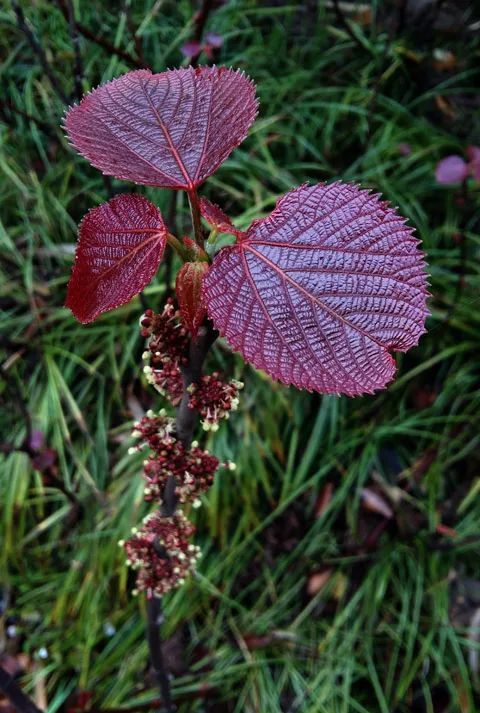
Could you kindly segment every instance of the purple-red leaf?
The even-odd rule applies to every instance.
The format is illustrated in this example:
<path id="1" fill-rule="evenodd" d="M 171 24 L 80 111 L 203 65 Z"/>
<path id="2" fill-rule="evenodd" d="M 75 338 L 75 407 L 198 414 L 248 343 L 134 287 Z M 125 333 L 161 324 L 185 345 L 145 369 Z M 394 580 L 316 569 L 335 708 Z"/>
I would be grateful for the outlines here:
<path id="1" fill-rule="evenodd" d="M 230 219 L 219 206 L 211 202 L 205 198 L 200 198 L 200 211 L 203 218 L 214 228 L 220 233 L 226 233 L 238 236 L 244 235 L 244 233 L 235 228 Z"/>
<path id="2" fill-rule="evenodd" d="M 154 74 L 147 70 L 132 71 L 98 88 L 84 97 L 80 104 L 72 107 L 66 115 L 65 125 L 70 141 L 80 153 L 105 174 L 142 184 L 168 188 L 192 190 L 213 173 L 235 148 L 244 140 L 257 112 L 254 84 L 239 71 L 214 67 L 188 68 Z"/>
<path id="3" fill-rule="evenodd" d="M 315 391 L 356 395 L 384 388 L 394 375 L 395 363 L 388 351 L 405 351 L 416 344 L 424 329 L 427 296 L 423 254 L 405 221 L 384 201 L 355 185 L 337 182 L 331 185 L 304 186 L 285 195 L 268 218 L 254 222 L 236 245 L 221 249 L 204 280 L 204 292 L 209 315 L 218 330 L 247 360 L 282 382 Z"/>
<path id="4" fill-rule="evenodd" d="M 87 323 L 93 321 L 102 313 L 126 303 L 144 288 L 151 280 L 155 274 L 164 251 L 167 233 L 160 211 L 148 200 L 138 195 L 122 194 L 89 211 L 79 226 L 79 240 L 67 297 L 66 304 L 80 322 Z"/>
<path id="5" fill-rule="evenodd" d="M 177 274 L 176 283 L 176 292 L 182 320 L 194 340 L 207 314 L 203 300 L 202 289 L 202 283 L 204 276 L 208 271 L 209 267 L 208 263 L 203 262 L 186 262 Z"/>
<path id="6" fill-rule="evenodd" d="M 447 185 L 462 183 L 468 175 L 468 167 L 465 161 L 458 155 L 450 155 L 438 162 L 435 171 L 435 177 L 438 184 Z"/>

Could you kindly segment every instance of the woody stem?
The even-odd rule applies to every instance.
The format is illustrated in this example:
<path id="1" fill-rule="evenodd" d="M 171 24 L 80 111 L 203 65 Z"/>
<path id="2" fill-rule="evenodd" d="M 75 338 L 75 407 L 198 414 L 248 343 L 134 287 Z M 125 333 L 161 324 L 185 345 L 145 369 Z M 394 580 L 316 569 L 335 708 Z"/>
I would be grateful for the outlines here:
<path id="1" fill-rule="evenodd" d="M 175 430 L 177 438 L 183 445 L 186 450 L 190 448 L 198 418 L 197 412 L 189 407 L 190 394 L 188 388 L 193 383 L 197 383 L 201 377 L 203 365 L 208 352 L 218 335 L 210 321 L 206 320 L 205 324 L 200 328 L 196 340 L 190 340 L 188 351 L 188 362 L 182 369 L 183 391 L 181 402 L 177 410 Z M 147 627 L 150 658 L 158 680 L 164 709 L 168 713 L 173 711 L 168 670 L 164 660 L 161 645 L 160 625 L 162 620 L 161 611 L 161 603 L 159 599 L 152 598 L 147 600 Z M 171 475 L 168 479 L 163 494 L 161 512 L 164 517 L 170 517 L 175 513 L 177 502 L 175 477 Z"/>

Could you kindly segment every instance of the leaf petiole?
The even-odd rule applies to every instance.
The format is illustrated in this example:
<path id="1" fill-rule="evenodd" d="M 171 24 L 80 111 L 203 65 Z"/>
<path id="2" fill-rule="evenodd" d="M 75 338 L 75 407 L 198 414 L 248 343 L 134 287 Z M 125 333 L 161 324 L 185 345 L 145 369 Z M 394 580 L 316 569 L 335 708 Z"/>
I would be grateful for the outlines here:
<path id="1" fill-rule="evenodd" d="M 207 240 L 207 245 L 209 246 L 213 246 L 215 242 L 218 235 L 218 229 L 214 227 L 210 233 Z"/>
<path id="2" fill-rule="evenodd" d="M 195 240 L 199 246 L 203 248 L 204 243 L 202 226 L 201 225 L 201 218 L 200 203 L 198 195 L 194 187 L 192 190 L 188 190 L 187 193 L 189 201 L 193 229 Z"/>
<path id="3" fill-rule="evenodd" d="M 167 242 L 174 251 L 177 252 L 184 262 L 189 260 L 189 252 L 187 247 L 171 233 L 167 233 Z"/>

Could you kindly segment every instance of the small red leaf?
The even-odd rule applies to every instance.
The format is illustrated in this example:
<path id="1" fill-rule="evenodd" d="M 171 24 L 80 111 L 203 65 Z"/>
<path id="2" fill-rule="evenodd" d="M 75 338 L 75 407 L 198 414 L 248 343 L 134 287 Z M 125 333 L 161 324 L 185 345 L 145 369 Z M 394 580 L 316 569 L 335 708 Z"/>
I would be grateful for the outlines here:
<path id="1" fill-rule="evenodd" d="M 282 382 L 315 391 L 356 395 L 382 388 L 393 378 L 396 366 L 389 350 L 405 351 L 416 344 L 424 329 L 427 296 L 423 254 L 405 221 L 384 201 L 355 185 L 337 182 L 331 185 L 304 186 L 285 195 L 268 218 L 255 221 L 236 245 L 222 248 L 204 280 L 204 292 L 209 315 L 218 330 L 247 360 Z"/>
<path id="2" fill-rule="evenodd" d="M 208 272 L 209 266 L 206 262 L 186 262 L 177 274 L 176 283 L 176 292 L 182 319 L 186 327 L 191 333 L 192 337 L 195 338 L 201 325 L 207 314 L 202 295 L 202 283 L 204 275 Z"/>
<path id="3" fill-rule="evenodd" d="M 80 322 L 87 323 L 96 319 L 100 314 L 128 302 L 150 282 L 156 272 L 166 244 L 167 231 L 160 212 L 151 202 L 139 195 L 123 194 L 89 211 L 79 226 L 79 240 L 67 297 L 66 304 Z"/>
<path id="4" fill-rule="evenodd" d="M 200 198 L 200 211 L 203 218 L 214 228 L 220 233 L 225 233 L 232 234 L 237 236 L 244 235 L 244 233 L 235 228 L 230 219 L 219 206 L 211 202 L 205 198 Z"/>
<path id="5" fill-rule="evenodd" d="M 168 188 L 192 190 L 214 172 L 236 147 L 244 140 L 257 112 L 254 84 L 239 71 L 214 67 L 188 68 L 156 74 L 143 70 L 130 72 L 94 90 L 68 111 L 65 121 L 67 134 L 74 147 L 97 168 L 105 174 L 147 185 L 153 185 Z"/>

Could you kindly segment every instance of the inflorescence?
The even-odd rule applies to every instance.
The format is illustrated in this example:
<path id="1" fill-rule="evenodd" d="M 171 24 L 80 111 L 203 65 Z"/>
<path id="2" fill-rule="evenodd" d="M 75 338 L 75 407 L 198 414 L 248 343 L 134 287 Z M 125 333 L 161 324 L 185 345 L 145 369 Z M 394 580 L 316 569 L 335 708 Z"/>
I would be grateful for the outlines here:
<path id="1" fill-rule="evenodd" d="M 134 424 L 132 435 L 137 441 L 128 452 L 147 451 L 143 464 L 143 476 L 145 480 L 144 499 L 161 507 L 167 481 L 173 477 L 177 504 L 201 505 L 200 497 L 213 484 L 215 474 L 220 466 L 234 471 L 235 465 L 229 462 L 223 464 L 195 441 L 187 449 L 175 436 L 175 420 L 163 409 L 156 414 L 151 410 L 139 421 Z M 159 596 L 184 582 L 186 576 L 194 571 L 195 564 L 200 555 L 200 549 L 189 541 L 195 529 L 178 507 L 173 515 L 165 516 L 160 509 L 146 517 L 140 529 L 133 528 L 131 539 L 119 543 L 127 553 L 127 564 L 137 571 L 136 592 L 146 591 L 148 596 Z M 147 364 L 143 367 L 147 380 L 175 406 L 179 405 L 183 392 L 182 368 L 188 364 L 189 335 L 173 302 L 170 298 L 161 313 L 156 314 L 151 310 L 146 311 L 140 321 L 141 335 L 148 340 L 143 357 Z M 190 409 L 198 410 L 204 430 L 217 430 L 219 419 L 226 418 L 238 407 L 238 393 L 244 384 L 234 380 L 223 382 L 218 371 L 201 377 L 200 383 L 188 387 Z"/>
<path id="2" fill-rule="evenodd" d="M 138 445 L 130 447 L 131 454 L 147 445 L 150 449 L 149 457 L 144 460 L 144 476 L 146 483 L 144 493 L 146 501 L 161 504 L 163 491 L 170 476 L 175 477 L 176 495 L 180 503 L 193 502 L 194 506 L 199 504 L 198 496 L 207 490 L 213 483 L 214 475 L 220 465 L 219 460 L 207 451 L 201 449 L 196 440 L 188 450 L 174 436 L 174 420 L 168 416 L 163 408 L 156 417 L 151 411 L 134 425 L 132 434 L 138 441 Z M 222 465 L 230 468 L 230 463 Z"/>
<path id="3" fill-rule="evenodd" d="M 153 513 L 145 518 L 143 525 L 140 529 L 133 528 L 131 539 L 118 543 L 125 549 L 127 556 L 127 564 L 137 571 L 137 589 L 133 592 L 145 591 L 151 596 L 161 596 L 176 586 L 183 584 L 186 577 L 192 572 L 197 561 L 200 556 L 200 548 L 190 543 L 190 539 L 195 531 L 194 527 L 186 518 L 182 511 L 177 511 L 174 515 L 167 517 L 162 516 L 160 512 Z"/>

